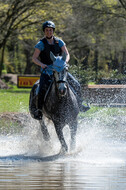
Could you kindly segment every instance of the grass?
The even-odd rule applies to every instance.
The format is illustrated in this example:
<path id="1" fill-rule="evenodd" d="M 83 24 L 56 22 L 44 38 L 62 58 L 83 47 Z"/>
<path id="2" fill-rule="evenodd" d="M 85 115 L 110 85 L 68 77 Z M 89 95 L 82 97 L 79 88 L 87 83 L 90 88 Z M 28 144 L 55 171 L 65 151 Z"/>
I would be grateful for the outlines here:
<path id="1" fill-rule="evenodd" d="M 28 112 L 29 106 L 29 100 L 30 90 L 32 89 L 21 88 L 17 88 L 16 86 L 11 89 L 5 90 L 0 90 L 0 113 L 7 112 L 20 112 L 18 113 L 24 112 Z M 102 115 L 111 115 L 122 114 L 126 114 L 126 108 L 114 108 L 110 107 L 110 108 L 99 107 L 93 106 L 91 104 L 91 108 L 88 112 L 82 113 L 80 113 L 81 118 L 82 117 L 85 116 L 87 117 L 93 114 L 94 113 L 98 112 L 105 113 Z"/>
<path id="2" fill-rule="evenodd" d="M 5 90 L 0 90 L 0 114 L 8 112 L 14 112 L 25 113 L 29 112 L 29 100 L 30 90 L 32 89 L 20 89 L 16 87 L 11 89 Z M 92 106 L 91 104 L 91 109 L 88 111 L 84 113 L 81 112 L 79 115 L 79 118 L 89 118 L 89 120 L 92 118 L 96 118 L 101 117 L 103 120 L 104 123 L 105 118 L 113 116 L 125 116 L 126 114 L 126 108 L 115 108 L 109 107 L 111 108 L 100 107 Z M 16 133 L 20 132 L 22 128 L 18 122 L 14 121 L 7 120 L 4 118 L 2 119 L 0 119 L 0 134 L 7 134 L 15 132 Z"/>
<path id="3" fill-rule="evenodd" d="M 29 100 L 30 90 L 32 89 L 22 89 L 15 87 L 14 88 L 6 90 L 0 90 L 0 114 L 4 113 L 13 112 L 18 112 L 20 113 L 25 112 L 29 112 Z M 5 118 L 1 118 L 0 121 L 0 134 L 7 134 L 18 133 L 22 130 L 22 126 L 16 121 L 12 121 L 8 119 Z"/>
<path id="4" fill-rule="evenodd" d="M 109 116 L 111 117 L 114 116 L 118 116 L 116 115 L 121 116 L 125 116 L 126 114 L 126 107 L 97 107 L 92 105 L 90 110 L 84 113 L 80 113 L 79 115 L 81 118 L 85 117 L 89 118 L 87 117 L 91 118 L 89 117 L 98 117 L 98 114 L 100 118 L 101 116 L 103 119 Z"/>
<path id="5" fill-rule="evenodd" d="M 30 89 L 19 89 L 15 87 L 16 88 L 5 90 L 0 90 L 0 113 L 7 112 L 28 112 L 29 103 L 29 99 Z"/>

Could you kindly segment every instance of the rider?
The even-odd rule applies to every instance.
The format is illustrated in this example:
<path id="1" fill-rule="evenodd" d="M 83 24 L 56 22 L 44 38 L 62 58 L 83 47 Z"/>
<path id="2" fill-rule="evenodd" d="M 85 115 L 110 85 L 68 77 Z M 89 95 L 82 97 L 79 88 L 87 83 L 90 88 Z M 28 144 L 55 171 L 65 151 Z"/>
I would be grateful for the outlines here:
<path id="1" fill-rule="evenodd" d="M 59 56 L 63 54 L 64 52 L 66 55 L 66 63 L 68 63 L 70 59 L 70 56 L 64 41 L 54 36 L 55 26 L 55 24 L 51 21 L 47 21 L 43 23 L 42 28 L 44 33 L 44 37 L 35 45 L 35 50 L 32 59 L 35 64 L 40 66 L 41 68 L 41 73 L 39 90 L 38 95 L 36 113 L 35 111 L 34 118 L 37 119 L 41 119 L 42 115 L 43 114 L 39 111 L 42 109 L 42 105 L 44 101 L 44 97 L 47 89 L 47 85 L 48 87 L 50 83 L 50 79 L 52 75 L 52 71 L 49 68 L 52 63 L 51 59 L 50 58 L 50 51 L 52 51 L 55 56 Z M 69 73 L 68 74 L 68 81 L 72 89 L 74 90 L 78 97 L 78 106 L 79 104 L 80 111 L 84 111 L 84 112 L 91 108 L 88 107 L 90 106 L 86 106 L 82 105 L 82 101 L 81 94 L 80 85 L 76 79 Z"/>

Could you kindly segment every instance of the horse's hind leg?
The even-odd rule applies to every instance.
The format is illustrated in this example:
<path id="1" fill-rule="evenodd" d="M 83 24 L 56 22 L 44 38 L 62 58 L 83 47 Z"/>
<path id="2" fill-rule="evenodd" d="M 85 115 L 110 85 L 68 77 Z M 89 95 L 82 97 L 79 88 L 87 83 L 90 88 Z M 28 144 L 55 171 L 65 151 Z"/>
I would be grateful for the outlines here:
<path id="1" fill-rule="evenodd" d="M 71 151 L 75 149 L 76 145 L 76 140 L 77 126 L 77 120 L 76 120 L 72 122 L 71 122 L 69 127 L 70 127 L 71 138 L 70 149 Z"/>
<path id="2" fill-rule="evenodd" d="M 41 130 L 43 134 L 43 137 L 45 141 L 49 141 L 50 140 L 50 136 L 47 128 L 45 124 L 44 123 L 43 119 L 39 121 L 41 126 Z"/>

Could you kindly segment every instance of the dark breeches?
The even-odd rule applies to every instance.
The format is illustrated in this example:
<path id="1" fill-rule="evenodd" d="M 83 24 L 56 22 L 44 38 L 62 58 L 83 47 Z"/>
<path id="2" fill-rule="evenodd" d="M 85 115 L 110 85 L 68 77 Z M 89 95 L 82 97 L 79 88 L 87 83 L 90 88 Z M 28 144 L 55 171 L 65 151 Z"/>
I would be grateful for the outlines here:
<path id="1" fill-rule="evenodd" d="M 39 94 L 44 94 L 45 96 L 44 92 L 45 94 L 52 80 L 52 76 L 50 76 L 46 74 L 44 74 L 42 73 L 40 77 L 40 83 L 39 90 Z"/>
<path id="2" fill-rule="evenodd" d="M 70 86 L 70 87 L 75 94 L 77 96 L 81 96 L 81 87 L 78 81 L 69 73 L 68 74 L 67 79 Z"/>

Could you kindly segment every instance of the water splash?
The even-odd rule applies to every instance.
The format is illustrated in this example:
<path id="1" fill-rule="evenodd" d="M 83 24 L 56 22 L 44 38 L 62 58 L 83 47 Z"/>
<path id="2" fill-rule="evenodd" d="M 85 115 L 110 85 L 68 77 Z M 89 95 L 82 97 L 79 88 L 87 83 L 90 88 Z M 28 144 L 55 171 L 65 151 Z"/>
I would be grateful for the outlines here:
<path id="1" fill-rule="evenodd" d="M 98 111 L 83 119 L 79 120 L 78 130 L 77 137 L 77 146 L 75 152 L 69 152 L 64 161 L 69 160 L 79 161 L 88 164 L 98 164 L 102 165 L 121 164 L 126 164 L 126 143 L 125 139 L 126 135 L 126 131 L 125 126 L 126 122 L 126 118 L 121 109 L 118 115 L 110 115 L 105 113 L 111 108 L 105 108 Z M 46 122 L 48 126 L 49 133 L 51 134 L 51 142 L 45 142 L 42 135 L 39 123 L 38 121 L 34 120 L 29 116 L 27 120 L 25 120 L 23 129 L 21 133 L 17 134 L 13 134 L 4 136 L 0 136 L 0 156 L 21 155 L 32 156 L 30 157 L 37 156 L 44 157 L 44 156 L 56 154 L 60 151 L 60 145 L 52 123 Z M 70 141 L 69 129 L 67 126 L 64 129 L 64 134 L 68 145 Z"/>
<path id="2" fill-rule="evenodd" d="M 125 138 L 126 134 L 125 131 L 126 117 L 123 115 L 122 117 L 122 110 L 120 110 L 120 114 L 115 115 L 106 115 L 106 112 L 111 108 L 105 108 L 101 110 L 100 110 L 92 115 L 87 119 L 87 118 L 83 120 L 80 122 L 79 133 L 78 141 L 80 146 L 82 147 L 82 150 L 79 156 L 83 162 L 93 164 L 121 164 L 125 164 L 126 162 L 126 150 L 126 143 Z"/>

